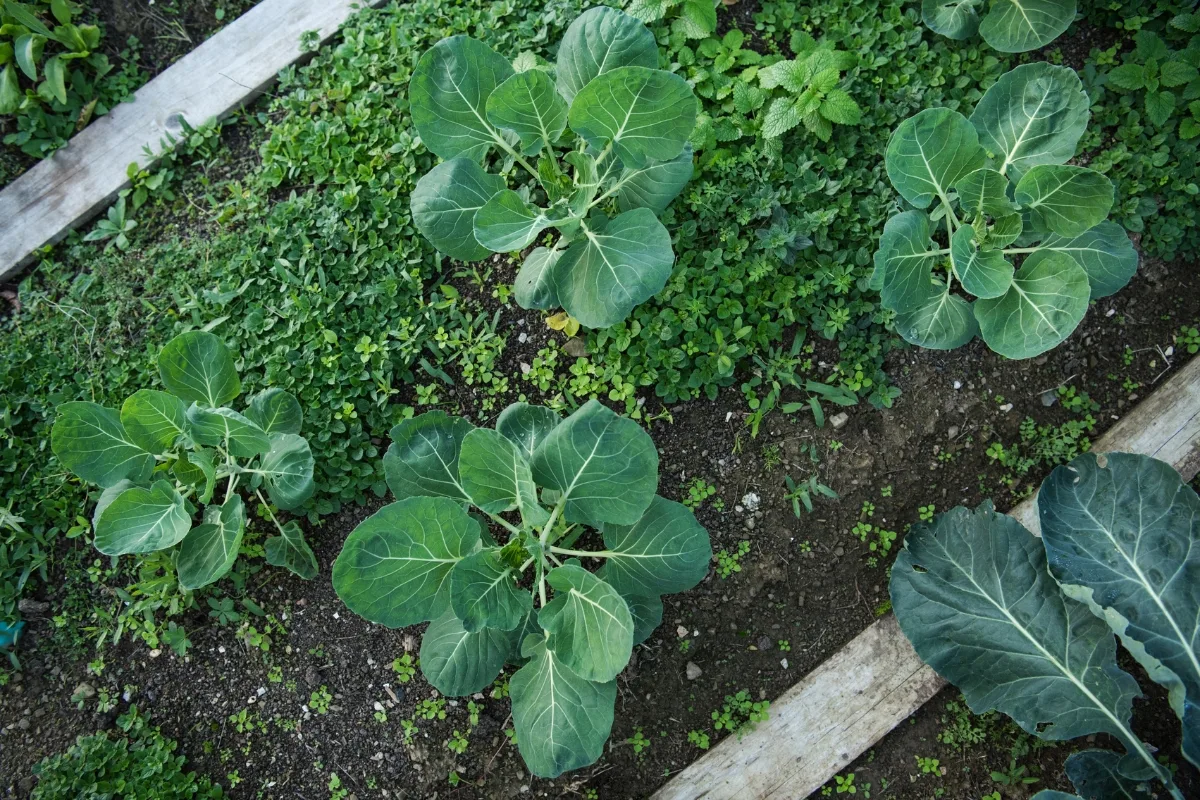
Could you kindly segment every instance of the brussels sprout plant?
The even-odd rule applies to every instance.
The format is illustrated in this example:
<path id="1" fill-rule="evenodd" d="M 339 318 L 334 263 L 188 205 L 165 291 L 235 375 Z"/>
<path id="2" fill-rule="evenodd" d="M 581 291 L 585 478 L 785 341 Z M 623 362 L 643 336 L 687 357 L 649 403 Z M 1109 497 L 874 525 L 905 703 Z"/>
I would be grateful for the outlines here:
<path id="1" fill-rule="evenodd" d="M 1152 797 L 1151 791 L 1138 785 L 1157 778 L 1173 797 L 1183 800 L 1168 770 L 1131 728 L 1132 705 L 1140 690 L 1134 678 L 1117 666 L 1114 632 L 1152 679 L 1168 688 L 1171 706 L 1183 723 L 1182 754 L 1195 765 L 1200 760 L 1200 498 L 1169 465 L 1146 456 L 1112 453 L 1083 455 L 1066 467 L 1059 467 L 1043 482 L 1037 500 L 1042 539 L 986 503 L 973 511 L 961 506 L 909 532 L 892 572 L 890 591 L 898 623 L 922 659 L 962 690 L 973 713 L 996 709 L 1010 715 L 1025 731 L 1054 742 L 1106 732 L 1123 744 L 1127 755 L 1093 749 L 1070 757 L 1066 772 L 1085 797 Z M 1059 793 L 1043 793 L 1038 800 L 1070 797 Z"/>
<path id="2" fill-rule="evenodd" d="M 490 253 L 523 251 L 551 227 L 559 233 L 552 245 L 536 247 L 526 256 L 515 284 L 515 297 L 524 308 L 563 308 L 582 324 L 596 329 L 614 325 L 663 288 L 675 262 L 670 235 L 658 218 L 692 176 L 692 152 L 687 143 L 696 121 L 697 102 L 690 85 L 682 77 L 659 69 L 655 37 L 641 22 L 612 8 L 596 7 L 585 12 L 569 27 L 559 47 L 556 68 L 523 55 L 512 64 L 479 41 L 462 35 L 442 40 L 420 58 L 411 80 L 409 96 L 414 124 L 426 148 L 445 160 L 421 178 L 411 196 L 411 210 L 417 229 L 442 253 L 463 261 L 479 261 Z M 504 177 L 484 171 L 479 162 L 495 149 L 525 170 L 536 184 L 513 191 Z M 555 150 L 566 150 L 560 163 Z"/>
<path id="3" fill-rule="evenodd" d="M 978 33 L 990 47 L 1002 52 L 1019 53 L 1044 47 L 1066 31 L 1076 15 L 1076 0 L 922 0 L 922 19 L 926 26 L 936 33 L 958 40 L 968 39 Z M 981 14 L 981 9 L 986 3 L 989 8 Z"/>
<path id="4" fill-rule="evenodd" d="M 312 495 L 314 460 L 307 442 L 300 434 L 303 409 L 289 392 L 270 387 L 251 398 L 243 414 L 225 406 L 242 392 L 232 356 L 218 336 L 194 330 L 172 339 L 161 351 L 157 363 L 166 392 L 143 388 L 126 399 L 119 411 L 89 402 L 69 402 L 59 405 L 51 437 L 53 453 L 70 472 L 102 489 L 93 517 L 94 545 L 104 555 L 142 554 L 175 547 L 174 560 L 180 586 L 188 591 L 213 583 L 233 568 L 246 524 L 246 509 L 236 489 L 249 488 L 266 504 L 261 489 L 279 509 L 296 510 Z M 281 525 L 275 520 L 279 535 L 265 540 L 266 560 L 308 579 L 317 575 L 317 563 L 296 521 Z M 204 505 L 201 524 L 192 526 L 199 507 Z"/>
<path id="5" fill-rule="evenodd" d="M 913 208 L 887 220 L 875 257 L 872 286 L 880 291 L 883 306 L 896 312 L 895 328 L 908 342 L 932 349 L 953 349 L 980 335 L 991 349 L 1012 359 L 1030 358 L 1057 346 L 1078 326 L 1091 300 L 1109 295 L 1123 287 L 1137 270 L 1138 256 L 1123 229 L 1106 219 L 1115 198 L 1113 185 L 1102 173 L 1067 164 L 1089 121 L 1089 101 L 1072 69 L 1039 62 L 1018 67 L 1002 76 L 981 98 L 970 118 L 948 108 L 928 108 L 898 125 L 886 148 L 885 167 L 892 185 Z M 952 291 L 956 281 L 975 303 Z M 936 244 L 933 237 L 944 221 L 944 239 Z M 1024 258 L 1017 270 L 1010 257 Z"/>
<path id="6" fill-rule="evenodd" d="M 383 464 L 387 483 L 398 499 L 361 523 L 349 536 L 333 567 L 334 589 L 351 610 L 373 622 L 396 628 L 430 621 L 420 649 L 420 666 L 427 680 L 445 696 L 469 695 L 489 686 L 507 662 L 521 665 L 508 683 L 519 750 L 532 773 L 549 778 L 598 760 L 613 722 L 617 676 L 630 659 L 633 646 L 645 640 L 662 621 L 662 595 L 688 590 L 705 576 L 712 553 L 708 535 L 685 506 L 656 496 L 658 457 L 653 441 L 637 424 L 593 400 L 564 420 L 548 408 L 517 403 L 502 412 L 493 431 L 441 412 L 427 413 L 396 426 Z M 593 574 L 580 559 L 603 563 Z M 493 540 L 491 526 L 504 532 L 503 541 Z"/>

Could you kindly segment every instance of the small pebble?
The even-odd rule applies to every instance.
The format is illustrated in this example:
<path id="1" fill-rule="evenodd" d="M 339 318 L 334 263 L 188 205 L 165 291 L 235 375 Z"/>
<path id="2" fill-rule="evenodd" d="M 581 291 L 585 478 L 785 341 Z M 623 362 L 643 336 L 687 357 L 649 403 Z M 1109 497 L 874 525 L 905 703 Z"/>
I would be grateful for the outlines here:
<path id="1" fill-rule="evenodd" d="M 689 661 L 686 665 L 686 675 L 688 680 L 696 680 L 703 675 L 701 668 L 693 662 Z"/>

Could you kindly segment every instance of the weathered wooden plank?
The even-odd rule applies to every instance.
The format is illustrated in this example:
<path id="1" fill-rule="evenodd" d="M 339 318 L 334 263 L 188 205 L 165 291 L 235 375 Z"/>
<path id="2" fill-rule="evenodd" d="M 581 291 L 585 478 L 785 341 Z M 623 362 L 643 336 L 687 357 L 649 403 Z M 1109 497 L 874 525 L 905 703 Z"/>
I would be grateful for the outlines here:
<path id="1" fill-rule="evenodd" d="M 925 703 L 947 684 L 920 660 L 891 615 L 878 621 L 771 704 L 770 718 L 741 739 L 731 736 L 671 780 L 653 796 L 653 800 L 758 800 L 762 798 L 806 798 Z M 1200 358 L 1196 358 L 1109 430 L 1094 445 L 1095 452 L 1132 452 L 1150 455 L 1172 464 L 1189 480 L 1200 468 Z M 1029 498 L 1009 514 L 1039 534 L 1035 498 Z"/>
<path id="2" fill-rule="evenodd" d="M 280 70 L 305 55 L 300 46 L 301 34 L 314 30 L 322 41 L 329 39 L 354 9 L 367 4 L 361 0 L 264 0 L 141 88 L 132 102 L 122 104 L 75 135 L 69 145 L 35 166 L 0 193 L 0 280 L 27 264 L 36 249 L 57 241 L 112 202 L 118 192 L 130 184 L 125 171 L 132 161 L 146 167 L 145 147 L 158 154 L 166 145 L 167 134 L 179 135 L 184 119 L 194 127 L 223 116 L 256 96 L 273 81 Z"/>

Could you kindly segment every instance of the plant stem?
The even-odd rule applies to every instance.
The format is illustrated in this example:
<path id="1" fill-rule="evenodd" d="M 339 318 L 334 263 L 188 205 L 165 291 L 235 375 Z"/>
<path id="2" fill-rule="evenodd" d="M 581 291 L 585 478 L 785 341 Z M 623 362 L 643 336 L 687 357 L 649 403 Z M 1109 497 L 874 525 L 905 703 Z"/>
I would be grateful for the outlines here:
<path id="1" fill-rule="evenodd" d="M 493 139 L 496 143 L 519 163 L 536 180 L 540 183 L 541 179 L 536 169 L 531 166 L 528 161 L 512 148 L 496 131 L 492 130 Z"/>
<path id="2" fill-rule="evenodd" d="M 284 535 L 283 528 L 278 521 L 274 513 L 266 499 L 262 495 L 261 490 L 256 489 L 255 494 L 266 509 L 268 513 L 279 532 L 281 536 Z"/>
<path id="3" fill-rule="evenodd" d="M 489 512 L 485 512 L 492 521 L 500 525 L 513 534 L 519 534 L 522 530 L 498 516 Z"/>
<path id="4" fill-rule="evenodd" d="M 1036 252 L 1044 248 L 1041 247 L 1028 247 L 1026 248 L 1013 248 L 1001 250 L 1005 255 L 1014 254 L 1027 254 Z"/>
<path id="5" fill-rule="evenodd" d="M 549 551 L 556 554 L 581 557 L 604 558 L 616 556 L 618 554 L 608 550 L 596 551 L 583 551 L 557 547 L 558 546 L 550 546 Z"/>
<path id="6" fill-rule="evenodd" d="M 551 513 L 550 517 L 544 525 L 540 534 L 540 542 L 544 548 L 546 547 L 555 523 L 565 507 L 566 496 L 564 495 L 556 504 Z"/>

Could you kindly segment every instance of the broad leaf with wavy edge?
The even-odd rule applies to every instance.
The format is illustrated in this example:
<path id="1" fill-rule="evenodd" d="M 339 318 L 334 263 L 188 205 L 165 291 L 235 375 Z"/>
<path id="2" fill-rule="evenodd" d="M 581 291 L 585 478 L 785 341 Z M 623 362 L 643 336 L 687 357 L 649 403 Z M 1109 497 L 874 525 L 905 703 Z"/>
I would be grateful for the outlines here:
<path id="1" fill-rule="evenodd" d="M 998 51 L 1009 53 L 1019 53 L 1044 47 L 1066 31 L 1076 15 L 1076 0 L 992 0 L 989 11 L 984 17 L 979 27 L 979 33 L 987 44 Z"/>
<path id="2" fill-rule="evenodd" d="M 685 145 L 681 153 L 672 160 L 650 162 L 640 168 L 625 168 L 612 188 L 608 189 L 607 193 L 616 193 L 619 210 L 626 211 L 638 208 L 647 208 L 657 213 L 662 213 L 689 182 L 693 174 L 693 149 L 690 143 Z"/>
<path id="3" fill-rule="evenodd" d="M 242 391 L 232 355 L 221 340 L 213 334 L 205 331 L 191 331 L 179 335 L 168 342 L 160 353 L 157 362 L 161 378 L 168 391 L 184 400 L 218 407 L 233 400 Z"/>
<path id="4" fill-rule="evenodd" d="M 413 496 L 448 497 L 469 502 L 469 496 L 459 482 L 459 456 L 463 439 L 475 427 L 464 418 L 450 416 L 440 411 L 432 411 L 402 422 L 391 429 L 390 436 L 393 441 L 384 455 L 383 464 L 387 484 L 398 500 Z"/>
<path id="5" fill-rule="evenodd" d="M 677 158 L 695 127 L 698 103 L 691 87 L 681 76 L 666 71 L 638 66 L 625 66 L 605 73 L 588 83 L 574 98 L 569 109 L 569 126 L 599 152 L 610 146 L 624 165 L 638 169 L 651 161 L 663 161 Z"/>
<path id="6" fill-rule="evenodd" d="M 86 481 L 108 488 L 127 478 L 137 481 L 147 480 L 155 464 L 154 457 L 133 442 L 123 427 L 118 412 L 90 402 L 74 401 L 60 404 L 51 434 L 52 451 L 62 464 L 71 472 Z"/>
<path id="7" fill-rule="evenodd" d="M 263 457 L 259 467 L 263 472 L 264 484 L 271 501 L 281 509 L 292 511 L 301 507 L 312 495 L 315 489 L 313 478 L 314 460 L 308 441 L 297 434 L 279 433 L 270 435 L 270 448 Z"/>
<path id="8" fill-rule="evenodd" d="M 533 242 L 542 231 L 561 221 L 561 217 L 552 216 L 546 211 L 523 199 L 517 192 L 506 189 L 492 196 L 476 213 L 473 219 L 473 237 L 480 245 L 493 252 L 510 252 L 522 250 Z"/>
<path id="9" fill-rule="evenodd" d="M 921 8 L 922 20 L 927 27 L 934 32 L 955 40 L 967 39 L 976 34 L 980 23 L 979 15 L 976 9 L 979 0 L 923 0 Z"/>
<path id="10" fill-rule="evenodd" d="M 1015 199 L 1028 213 L 1033 230 L 1054 233 L 1064 237 L 1079 236 L 1106 219 L 1114 201 L 1115 190 L 1111 181 L 1101 173 L 1086 168 L 1068 165 L 1042 165 L 1031 168 L 1015 186 Z"/>
<path id="11" fill-rule="evenodd" d="M 496 430 L 516 445 L 520 452 L 527 461 L 532 461 L 536 448 L 562 420 L 561 416 L 554 410 L 546 407 L 519 402 L 510 405 L 501 412 L 496 423 Z"/>
<path id="12" fill-rule="evenodd" d="M 650 505 L 657 489 L 658 453 L 652 439 L 636 422 L 618 415 L 593 398 L 561 423 L 538 445 L 532 461 L 533 475 L 538 485 L 561 492 L 565 502 L 564 515 L 569 522 L 583 522 L 597 528 L 604 524 L 631 525 L 639 520 Z"/>
<path id="13" fill-rule="evenodd" d="M 434 688 L 446 696 L 457 697 L 473 694 L 483 690 L 496 679 L 513 647 L 511 632 L 487 628 L 474 632 L 468 632 L 452 612 L 447 612 L 431 622 L 424 635 L 419 654 L 422 674 Z"/>
<path id="14" fill-rule="evenodd" d="M 385 506 L 357 526 L 348 537 L 333 566 L 333 585 L 338 595 L 351 610 L 370 621 L 396 628 L 431 620 L 441 615 L 450 606 L 449 589 L 451 571 L 458 562 L 478 548 L 480 539 L 478 526 L 465 512 L 459 502 L 445 497 L 413 497 Z"/>
<path id="15" fill-rule="evenodd" d="M 986 247 L 980 247 L 974 225 L 963 225 L 954 234 L 951 240 L 951 259 L 954 271 L 966 291 L 979 298 L 984 299 L 1000 297 L 1009 289 L 1015 272 L 1014 268 L 1006 259 L 1002 251 Z"/>
<path id="16" fill-rule="evenodd" d="M 640 21 L 615 9 L 606 7 L 594 7 L 584 12 L 569 26 L 560 43 L 557 56 L 557 82 L 559 91 L 568 103 L 593 79 L 606 72 L 625 66 L 657 67 L 659 59 L 657 43 L 651 31 Z"/>
<path id="17" fill-rule="evenodd" d="M 930 108 L 904 120 L 891 135 L 885 154 L 885 166 L 890 181 L 905 199 L 918 208 L 927 208 L 936 197 L 948 203 L 950 190 L 960 179 L 984 166 L 986 156 L 974 127 L 958 112 L 945 108 Z"/>
<path id="18" fill-rule="evenodd" d="M 498 135 L 486 118 L 486 104 L 493 91 L 515 73 L 510 63 L 482 42 L 464 35 L 458 35 L 441 40 L 422 55 L 413 73 L 409 86 L 409 99 L 413 123 L 422 141 L 429 150 L 444 159 L 462 158 L 478 162 L 497 141 Z"/>
<path id="19" fill-rule="evenodd" d="M 1016 274 L 1007 292 L 999 298 L 979 300 L 975 303 L 975 315 L 978 320 L 981 336 L 992 350 L 1011 359 L 1032 358 L 1055 347 L 1072 333 L 1086 314 L 1090 292 L 1087 275 L 1080 266 L 1064 254 L 1042 251 L 1030 255 Z"/>
<path id="20" fill-rule="evenodd" d="M 646 641 L 662 623 L 664 608 L 661 597 L 657 596 L 646 597 L 630 595 L 622 593 L 631 613 L 634 627 L 633 636 L 633 645 L 636 646 Z"/>
<path id="21" fill-rule="evenodd" d="M 1067 594 L 1092 606 L 1109 624 L 1153 679 L 1171 689 L 1171 704 L 1179 718 L 1184 718 L 1184 700 L 1200 702 L 1200 498 L 1170 465 L 1147 456 L 1117 453 L 1100 456 L 1088 453 L 1055 470 L 1043 483 L 1037 500 L 1043 539 L 1052 573 Z"/>
<path id="22" fill-rule="evenodd" d="M 547 645 L 543 637 L 535 635 L 527 638 L 522 646 L 522 655 L 529 660 L 509 681 L 513 720 L 520 753 L 532 773 L 541 777 L 554 778 L 567 771 L 594 763 L 602 754 L 612 726 L 616 693 L 616 682 L 598 683 L 585 680 L 571 671 Z"/>
<path id="23" fill-rule="evenodd" d="M 503 561 L 498 548 L 488 548 L 465 557 L 453 567 L 450 578 L 451 608 L 465 630 L 472 632 L 487 628 L 509 631 L 518 627 L 532 610 L 532 596 L 528 590 L 520 588 L 517 582 L 520 576 L 517 569 Z"/>
<path id="24" fill-rule="evenodd" d="M 476 214 L 493 196 L 505 190 L 504 180 L 500 176 L 487 173 L 477 164 L 466 158 L 453 158 L 438 165 L 420 178 L 410 197 L 410 205 L 415 225 L 437 250 L 452 258 L 468 262 L 477 261 L 487 256 L 490 251 L 476 240 L 474 233 L 474 219 Z"/>
<path id="25" fill-rule="evenodd" d="M 575 563 L 568 563 L 549 571 L 545 580 L 554 590 L 554 598 L 539 611 L 538 622 L 548 633 L 548 646 L 565 665 L 581 678 L 602 683 L 614 679 L 627 664 L 632 651 L 634 626 L 631 614 L 625 601 L 613 586 Z"/>
<path id="26" fill-rule="evenodd" d="M 129 439 L 140 448 L 153 453 L 161 453 L 172 448 L 180 437 L 186 436 L 186 408 L 184 402 L 173 394 L 143 388 L 127 398 L 122 405 L 120 415 L 121 424 Z"/>
<path id="27" fill-rule="evenodd" d="M 541 526 L 549 519 L 549 513 L 539 505 L 530 466 L 515 444 L 496 430 L 476 428 L 463 438 L 459 459 L 459 478 L 460 484 L 475 506 L 488 513 L 500 513 L 519 507 L 525 526 Z"/>
<path id="28" fill-rule="evenodd" d="M 935 293 L 911 310 L 898 314 L 895 320 L 896 331 L 908 342 L 921 347 L 944 350 L 957 348 L 972 340 L 979 333 L 979 326 L 971 304 L 963 298 L 950 292 L 944 283 Z"/>
<path id="29" fill-rule="evenodd" d="M 267 452 L 270 447 L 270 439 L 264 431 L 243 415 L 229 408 L 210 408 L 193 403 L 186 412 L 189 430 L 194 441 L 202 445 L 220 446 L 237 458 L 250 458 Z"/>
<path id="30" fill-rule="evenodd" d="M 1072 784 L 1085 800 L 1153 800 L 1158 796 L 1148 780 L 1133 780 L 1122 774 L 1123 758 L 1120 754 L 1103 750 L 1085 750 L 1071 755 L 1066 761 L 1065 770 Z"/>
<path id="31" fill-rule="evenodd" d="M 1052 234 L 1046 236 L 1037 246 L 1042 250 L 1060 252 L 1069 256 L 1084 269 L 1088 276 L 1091 300 L 1098 299 L 1113 294 L 1128 284 L 1138 267 L 1138 254 L 1124 229 L 1114 222 L 1105 221 L 1076 237 L 1070 238 Z"/>
<path id="32" fill-rule="evenodd" d="M 933 297 L 937 291 L 932 279 L 932 271 L 938 257 L 935 244 L 932 240 L 928 216 L 923 211 L 906 211 L 887 219 L 874 260 L 875 269 L 871 280 L 880 290 L 882 303 L 886 307 L 903 313 Z"/>
<path id="33" fill-rule="evenodd" d="M 554 81 L 545 71 L 534 69 L 513 75 L 498 86 L 487 99 L 486 112 L 489 122 L 498 128 L 516 133 L 521 142 L 521 152 L 526 155 L 536 155 L 545 147 L 549 148 L 556 142 L 566 128 L 568 106 L 556 89 Z"/>
<path id="34" fill-rule="evenodd" d="M 527 309 L 550 309 L 560 306 L 558 297 L 554 269 L 564 251 L 538 246 L 527 255 L 516 277 L 513 287 L 513 296 L 521 307 Z"/>
<path id="35" fill-rule="evenodd" d="M 297 522 L 293 520 L 283 524 L 280 535 L 268 538 L 264 544 L 266 560 L 269 565 L 284 567 L 306 581 L 316 576 L 319 570 L 315 555 L 307 543 Z"/>
<path id="36" fill-rule="evenodd" d="M 105 555 L 116 555 L 151 552 L 167 548 L 183 540 L 191 528 L 191 516 L 187 511 L 183 497 L 165 480 L 158 480 L 150 488 L 130 487 L 109 502 L 97 519 L 94 532 L 94 546 Z"/>
<path id="37" fill-rule="evenodd" d="M 960 206 L 969 219 L 977 219 L 985 217 L 1000 218 L 1016 213 L 1019 208 L 1007 197 L 1008 181 L 1004 175 L 996 170 L 985 167 L 969 173 L 956 182 L 953 188 L 958 192 Z"/>
<path id="38" fill-rule="evenodd" d="M 632 526 L 605 525 L 603 531 L 605 562 L 598 575 L 625 596 L 656 596 L 686 591 L 698 584 L 707 573 L 712 554 L 709 536 L 690 510 L 680 504 L 655 495 L 645 514 Z"/>
<path id="39" fill-rule="evenodd" d="M 279 433 L 292 434 L 300 434 L 303 422 L 303 412 L 299 402 L 289 391 L 273 387 L 259 392 L 250 399 L 245 416 L 269 434 Z"/>
<path id="40" fill-rule="evenodd" d="M 1065 163 L 1074 156 L 1076 146 L 1086 129 L 1090 114 L 1089 101 L 1078 75 L 1070 68 L 1038 62 L 1019 66 L 1003 75 L 983 94 L 970 117 L 983 147 L 1000 160 L 999 171 L 1015 183 L 1033 166 Z"/>
<path id="41" fill-rule="evenodd" d="M 220 506 L 210 505 L 205 510 L 203 523 L 190 531 L 182 541 L 176 561 L 176 566 L 180 586 L 186 590 L 193 590 L 212 583 L 228 573 L 237 558 L 245 528 L 246 516 L 244 504 L 239 496 L 234 494 Z"/>

